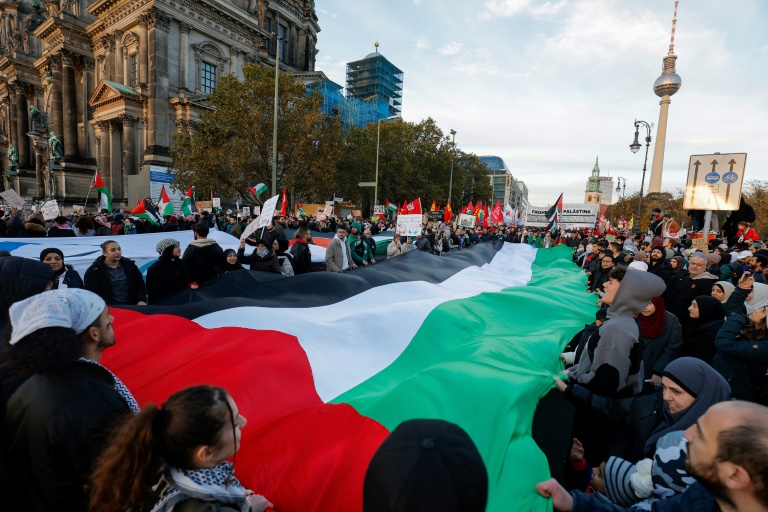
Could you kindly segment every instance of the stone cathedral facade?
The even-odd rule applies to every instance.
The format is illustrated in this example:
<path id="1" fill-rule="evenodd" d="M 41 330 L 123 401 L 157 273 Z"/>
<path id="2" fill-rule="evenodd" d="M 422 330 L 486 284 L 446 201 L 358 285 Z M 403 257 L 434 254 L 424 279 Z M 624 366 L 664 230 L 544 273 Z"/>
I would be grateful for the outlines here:
<path id="1" fill-rule="evenodd" d="M 241 77 L 244 63 L 275 64 L 276 35 L 281 38 L 280 70 L 298 74 L 314 72 L 318 23 L 313 0 L 65 0 L 0 0 L 0 146 L 3 178 L 0 188 L 14 188 L 22 197 L 41 198 L 53 195 L 65 205 L 83 200 L 97 168 L 112 194 L 115 204 L 132 203 L 135 195 L 145 197 L 149 190 L 149 170 L 168 167 L 172 133 L 191 128 L 207 108 L 207 97 L 223 74 L 234 73 Z M 61 140 L 63 158 L 52 162 L 47 144 L 34 141 L 30 105 L 37 108 L 46 124 Z M 11 144 L 17 153 L 18 167 L 13 166 L 7 153 Z"/>

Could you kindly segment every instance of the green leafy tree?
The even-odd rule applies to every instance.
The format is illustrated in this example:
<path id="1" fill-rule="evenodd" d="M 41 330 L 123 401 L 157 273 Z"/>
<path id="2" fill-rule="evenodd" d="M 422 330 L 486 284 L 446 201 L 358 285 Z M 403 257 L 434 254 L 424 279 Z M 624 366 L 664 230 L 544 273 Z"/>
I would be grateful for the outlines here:
<path id="1" fill-rule="evenodd" d="M 255 200 L 246 187 L 261 182 L 271 185 L 273 156 L 274 70 L 253 64 L 243 67 L 244 80 L 240 81 L 233 74 L 224 75 L 209 98 L 211 109 L 202 115 L 196 131 L 174 134 L 171 150 L 177 187 L 183 190 L 195 185 L 199 191 L 212 191 L 225 196 Z M 279 82 L 277 191 L 268 191 L 273 196 L 285 186 L 304 201 L 321 200 L 333 191 L 333 180 L 337 162 L 342 155 L 344 144 L 339 121 L 323 114 L 320 110 L 322 99 L 319 93 L 308 94 L 302 82 L 291 75 L 281 74 Z"/>
<path id="2" fill-rule="evenodd" d="M 742 193 L 744 200 L 755 209 L 756 219 L 752 226 L 759 234 L 763 239 L 768 237 L 768 181 L 762 180 L 752 180 L 745 183 Z M 720 222 L 724 221 L 724 215 L 720 215 Z"/>
<path id="3" fill-rule="evenodd" d="M 426 209 L 434 198 L 443 206 L 447 200 L 451 169 L 453 159 L 453 186 L 452 195 L 455 206 L 467 189 L 490 198 L 491 188 L 486 166 L 474 155 L 468 155 L 457 150 L 454 144 L 437 126 L 434 120 L 429 118 L 418 123 L 411 123 L 403 121 L 380 121 L 378 192 L 379 203 L 383 204 L 386 198 L 395 203 L 420 197 Z M 338 194 L 364 205 L 373 204 L 374 192 L 372 187 L 359 188 L 358 182 L 375 182 L 376 164 L 376 152 L 378 123 L 371 123 L 362 128 L 351 128 L 347 134 L 344 155 L 337 166 L 336 179 L 336 190 Z"/>

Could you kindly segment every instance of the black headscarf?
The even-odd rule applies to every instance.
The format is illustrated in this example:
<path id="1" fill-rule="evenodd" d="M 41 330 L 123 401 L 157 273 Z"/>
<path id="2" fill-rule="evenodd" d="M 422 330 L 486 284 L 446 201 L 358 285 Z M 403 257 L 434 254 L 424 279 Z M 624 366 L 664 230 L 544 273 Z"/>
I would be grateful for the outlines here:
<path id="1" fill-rule="evenodd" d="M 239 261 L 234 264 L 230 264 L 227 260 L 228 254 L 236 253 L 233 249 L 225 249 L 223 256 L 224 260 L 222 266 L 224 272 L 227 272 L 244 269 Z"/>
<path id="2" fill-rule="evenodd" d="M 644 450 L 646 454 L 653 453 L 658 439 L 667 434 L 674 431 L 685 430 L 696 422 L 707 410 L 710 406 L 730 399 L 731 391 L 730 385 L 720 374 L 704 361 L 693 357 L 681 357 L 669 363 L 664 370 L 663 375 L 671 380 L 696 399 L 686 408 L 675 413 L 670 412 L 666 401 L 663 406 L 664 420 L 655 429 L 645 443 Z"/>
<path id="3" fill-rule="evenodd" d="M 723 305 L 719 300 L 709 295 L 700 295 L 695 298 L 699 311 L 699 318 L 691 318 L 689 325 L 697 327 L 704 324 L 719 320 L 723 320 L 725 317 L 725 313 Z"/>

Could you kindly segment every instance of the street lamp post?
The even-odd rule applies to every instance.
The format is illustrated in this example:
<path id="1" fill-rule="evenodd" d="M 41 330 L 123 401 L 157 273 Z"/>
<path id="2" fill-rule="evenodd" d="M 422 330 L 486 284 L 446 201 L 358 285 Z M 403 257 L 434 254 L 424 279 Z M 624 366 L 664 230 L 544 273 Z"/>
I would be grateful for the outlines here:
<path id="1" fill-rule="evenodd" d="M 454 160 L 453 153 L 451 155 L 450 177 L 449 180 L 449 193 L 448 202 L 450 203 L 451 199 L 452 189 L 452 177 Z M 455 137 L 457 132 L 451 128 L 450 133 L 452 136 L 452 144 L 455 148 Z"/>
<path id="2" fill-rule="evenodd" d="M 278 34 L 272 34 L 276 41 L 275 66 L 275 82 L 274 105 L 273 136 L 273 154 L 272 177 L 272 193 L 277 195 L 277 164 L 278 162 L 277 147 L 278 115 L 279 74 L 280 56 L 280 44 L 281 40 Z"/>
<path id="3" fill-rule="evenodd" d="M 633 143 L 629 146 L 632 152 L 637 153 L 641 147 L 641 145 L 638 140 L 640 125 L 643 125 L 647 131 L 647 135 L 645 139 L 646 145 L 645 159 L 643 168 L 640 193 L 637 214 L 637 218 L 638 226 L 640 226 L 641 219 L 642 203 L 644 188 L 644 180 L 647 168 L 648 151 L 651 140 L 651 125 L 644 121 L 635 120 L 634 124 L 635 128 L 635 135 Z"/>
<path id="4" fill-rule="evenodd" d="M 626 179 L 623 177 L 617 177 L 617 183 L 616 192 L 622 194 L 619 200 L 621 203 L 621 216 L 623 216 L 623 209 L 625 205 L 624 201 L 625 199 L 626 183 Z M 623 188 L 621 187 L 623 182 Z"/>
<path id="5" fill-rule="evenodd" d="M 374 196 L 374 206 L 378 205 L 378 181 L 379 159 L 380 137 L 380 133 L 381 121 L 386 120 L 391 120 L 400 119 L 400 115 L 395 115 L 387 118 L 383 118 L 378 120 L 377 125 L 377 135 L 376 158 L 375 173 Z"/>

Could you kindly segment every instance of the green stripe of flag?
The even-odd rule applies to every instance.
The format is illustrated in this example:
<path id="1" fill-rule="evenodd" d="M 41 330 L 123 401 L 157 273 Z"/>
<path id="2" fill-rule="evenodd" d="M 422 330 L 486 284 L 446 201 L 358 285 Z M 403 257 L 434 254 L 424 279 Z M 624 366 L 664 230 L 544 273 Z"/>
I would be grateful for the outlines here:
<path id="1" fill-rule="evenodd" d="M 594 319 L 595 297 L 584 293 L 585 274 L 571 263 L 571 249 L 559 247 L 538 251 L 532 267 L 532 278 L 527 285 L 444 303 L 430 313 L 404 352 L 386 369 L 335 399 L 334 403 L 349 403 L 360 413 L 378 421 L 391 431 L 404 420 L 415 418 L 444 419 L 461 425 L 473 439 L 485 461 L 489 477 L 488 512 L 541 511 L 549 510 L 548 500 L 539 497 L 534 484 L 549 477 L 547 461 L 531 437 L 531 424 L 538 401 L 553 387 L 552 375 L 559 371 L 559 355 L 565 345 L 578 330 Z"/>

